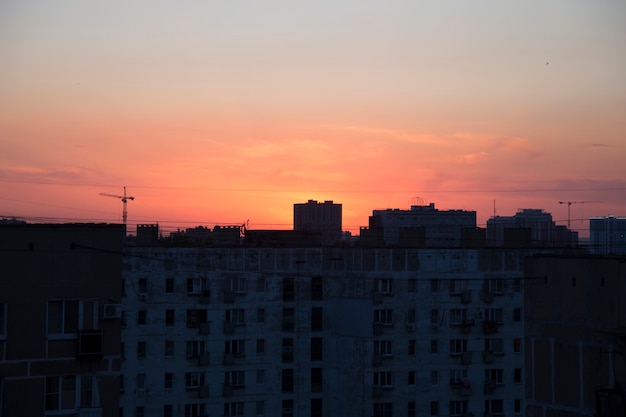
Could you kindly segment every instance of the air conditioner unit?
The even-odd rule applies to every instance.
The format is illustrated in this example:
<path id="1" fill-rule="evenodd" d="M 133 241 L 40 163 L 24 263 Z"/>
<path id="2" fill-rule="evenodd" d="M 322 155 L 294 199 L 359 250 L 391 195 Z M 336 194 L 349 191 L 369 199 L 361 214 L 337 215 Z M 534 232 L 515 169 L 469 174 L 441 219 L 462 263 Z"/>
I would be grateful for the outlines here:
<path id="1" fill-rule="evenodd" d="M 122 316 L 122 308 L 121 304 L 105 304 L 103 310 L 103 318 L 106 319 L 120 319 Z"/>
<path id="2" fill-rule="evenodd" d="M 407 332 L 415 332 L 416 328 L 416 325 L 413 323 L 409 323 L 405 325 L 405 327 Z"/>

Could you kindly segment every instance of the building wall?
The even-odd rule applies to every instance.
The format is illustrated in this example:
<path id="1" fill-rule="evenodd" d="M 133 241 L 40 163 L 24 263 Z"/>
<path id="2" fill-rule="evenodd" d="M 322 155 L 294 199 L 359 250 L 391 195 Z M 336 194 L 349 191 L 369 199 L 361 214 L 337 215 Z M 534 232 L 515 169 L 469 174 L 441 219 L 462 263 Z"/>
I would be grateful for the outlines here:
<path id="1" fill-rule="evenodd" d="M 609 216 L 607 217 L 590 219 L 590 252 L 594 254 L 603 254 L 626 255 L 626 218 L 620 217 Z"/>
<path id="2" fill-rule="evenodd" d="M 119 392 L 117 380 L 119 376 L 121 321 L 103 319 L 104 304 L 121 302 L 121 273 L 124 230 L 122 225 L 69 225 L 25 225 L 0 227 L 0 263 L 2 270 L 0 281 L 0 310 L 3 321 L 0 333 L 0 405 L 3 415 L 10 416 L 76 415 L 117 416 Z M 53 379 L 65 377 L 65 406 L 54 405 Z M 80 392 L 80 386 L 70 389 L 72 383 L 79 383 L 84 380 L 84 386 L 92 385 L 90 398 Z M 62 306 L 64 317 L 53 318 L 54 306 Z M 60 324 L 60 329 L 54 330 L 55 324 Z M 58 392 L 57 401 L 62 393 Z"/>
<path id="3" fill-rule="evenodd" d="M 342 205 L 327 201 L 320 203 L 314 200 L 310 200 L 306 203 L 300 203 L 294 204 L 294 231 L 306 231 L 321 232 L 323 236 L 323 240 L 325 244 L 337 242 L 341 240 L 342 228 Z"/>
<path id="4" fill-rule="evenodd" d="M 122 364 L 124 383 L 120 404 L 125 415 L 176 416 L 217 415 L 314 416 L 318 415 L 391 416 L 424 415 L 479 415 L 487 410 L 496 415 L 520 415 L 523 409 L 522 298 L 523 252 L 518 250 L 440 249 L 364 249 L 327 247 L 305 249 L 257 248 L 221 249 L 127 248 L 124 259 L 125 295 L 124 360 Z M 206 324 L 186 323 L 189 310 L 206 310 Z M 244 374 L 240 387 L 227 387 L 225 374 L 238 370 Z M 188 355 L 187 342 L 204 342 L 207 355 Z M 225 351 L 231 342 L 241 341 L 245 351 L 229 356 Z M 196 386 L 188 387 L 188 373 L 201 373 L 203 378 Z M 226 323 L 236 315 L 232 310 L 243 310 L 242 323 Z M 174 345 L 172 355 L 165 355 L 167 341 Z M 485 339 L 493 338 L 493 350 L 488 353 Z M 464 320 L 451 320 L 450 314 L 465 314 Z M 264 340 L 264 352 L 257 352 L 257 340 Z M 166 323 L 167 310 L 173 311 L 173 321 Z M 456 344 L 468 353 L 449 351 Z M 321 357 L 314 345 L 321 339 Z M 451 382 L 451 371 L 459 371 L 455 381 Z M 284 386 L 292 378 L 292 388 Z M 314 380 L 321 374 L 321 385 Z"/>
<path id="5" fill-rule="evenodd" d="M 622 306 L 626 295 L 624 259 L 617 258 L 586 256 L 571 257 L 557 256 L 536 256 L 528 259 L 526 264 L 525 313 L 526 381 L 529 415 L 536 416 L 566 415 L 571 416 L 591 416 L 597 412 L 596 393 L 599 389 L 610 391 L 626 385 L 626 364 L 624 360 L 623 347 L 626 340 L 626 310 Z"/>

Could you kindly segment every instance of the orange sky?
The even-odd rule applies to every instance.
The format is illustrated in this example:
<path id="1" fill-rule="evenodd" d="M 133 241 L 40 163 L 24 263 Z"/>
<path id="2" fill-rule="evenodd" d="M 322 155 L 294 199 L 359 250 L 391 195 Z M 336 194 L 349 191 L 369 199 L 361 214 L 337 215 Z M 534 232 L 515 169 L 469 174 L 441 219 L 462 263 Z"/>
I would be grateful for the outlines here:
<path id="1" fill-rule="evenodd" d="M 252 228 L 291 228 L 293 203 L 316 199 L 343 203 L 344 227 L 356 233 L 375 208 L 408 208 L 418 197 L 442 209 L 476 209 L 481 226 L 493 212 L 493 200 L 500 215 L 512 215 L 519 208 L 544 208 L 561 224 L 567 223 L 567 209 L 557 201 L 599 201 L 572 205 L 572 226 L 584 235 L 589 216 L 626 214 L 626 60 L 625 2 L 556 1 L 515 4 L 481 0 L 469 3 L 449 2 L 320 2 L 297 6 L 284 0 L 247 4 L 145 2 L 89 4 L 81 1 L 4 1 L 0 10 L 0 215 L 29 219 L 121 221 L 121 203 L 98 193 L 121 194 L 123 185 L 137 199 L 129 204 L 129 223 L 158 222 L 165 228 L 250 222 Z"/>

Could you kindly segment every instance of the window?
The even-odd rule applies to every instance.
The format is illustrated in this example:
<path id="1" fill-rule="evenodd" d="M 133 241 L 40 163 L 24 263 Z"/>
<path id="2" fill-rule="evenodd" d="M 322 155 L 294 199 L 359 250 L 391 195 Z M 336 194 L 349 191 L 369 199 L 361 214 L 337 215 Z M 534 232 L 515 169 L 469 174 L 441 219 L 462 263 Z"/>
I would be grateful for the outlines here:
<path id="1" fill-rule="evenodd" d="M 494 399 L 490 400 L 485 400 L 485 413 L 488 413 L 499 414 L 503 413 L 503 400 L 501 399 Z"/>
<path id="2" fill-rule="evenodd" d="M 412 401 L 407 403 L 407 417 L 416 417 L 416 402 Z"/>
<path id="3" fill-rule="evenodd" d="M 322 417 L 323 415 L 323 400 L 320 398 L 312 398 L 311 401 L 311 417 Z"/>
<path id="4" fill-rule="evenodd" d="M 466 400 L 457 400 L 453 401 L 450 401 L 449 406 L 450 417 L 451 416 L 460 416 L 464 415 L 467 411 L 468 401 Z"/>
<path id="5" fill-rule="evenodd" d="M 226 283 L 226 287 L 227 291 L 230 291 L 234 293 L 243 294 L 246 292 L 246 279 L 243 277 L 232 277 L 227 279 Z"/>
<path id="6" fill-rule="evenodd" d="M 318 367 L 314 368 L 311 368 L 311 392 L 322 392 L 323 386 L 322 368 Z"/>
<path id="7" fill-rule="evenodd" d="M 438 279 L 431 279 L 430 283 L 431 291 L 432 293 L 436 293 L 439 292 L 439 283 Z"/>
<path id="8" fill-rule="evenodd" d="M 94 376 L 82 375 L 84 376 L 65 375 L 61 376 L 47 376 L 45 380 L 45 411 L 75 410 L 82 407 L 86 408 L 98 406 L 97 392 L 98 392 L 96 380 Z"/>
<path id="9" fill-rule="evenodd" d="M 135 417 L 145 417 L 145 407 L 143 406 L 137 406 L 135 410 Z"/>
<path id="10" fill-rule="evenodd" d="M 265 384 L 265 370 L 257 370 L 256 373 L 256 383 L 257 385 L 261 385 Z"/>
<path id="11" fill-rule="evenodd" d="M 226 340 L 224 343 L 224 353 L 228 353 L 232 354 L 236 357 L 245 357 L 245 340 L 240 339 L 238 340 Z"/>
<path id="12" fill-rule="evenodd" d="M 503 323 L 503 309 L 501 308 L 489 308 L 485 310 L 485 321 L 489 321 L 499 323 Z"/>
<path id="13" fill-rule="evenodd" d="M 137 358 L 145 358 L 146 356 L 146 348 L 147 350 L 146 342 L 144 341 L 140 341 L 138 342 L 137 343 Z"/>
<path id="14" fill-rule="evenodd" d="M 187 293 L 192 294 L 201 294 L 205 290 L 207 290 L 207 282 L 205 278 L 188 278 L 186 282 L 186 287 Z"/>
<path id="15" fill-rule="evenodd" d="M 265 412 L 265 402 L 263 401 L 256 401 L 256 416 L 264 416 Z"/>
<path id="16" fill-rule="evenodd" d="M 285 332 L 293 332 L 294 330 L 295 325 L 294 308 L 283 308 L 282 317 L 282 331 Z"/>
<path id="17" fill-rule="evenodd" d="M 438 371 L 436 370 L 431 370 L 430 381 L 431 385 L 435 386 L 439 384 L 439 378 Z"/>
<path id="18" fill-rule="evenodd" d="M 140 325 L 145 325 L 147 320 L 147 314 L 146 310 L 139 310 L 137 313 L 137 324 Z"/>
<path id="19" fill-rule="evenodd" d="M 378 386 L 389 387 L 393 386 L 392 377 L 392 373 L 388 371 L 383 371 L 385 372 L 374 372 L 373 377 L 373 385 Z"/>
<path id="20" fill-rule="evenodd" d="M 514 402 L 514 413 L 517 414 L 521 414 L 521 399 L 515 399 Z"/>
<path id="21" fill-rule="evenodd" d="M 449 317 L 450 315 L 449 321 L 451 326 L 458 325 L 464 325 L 467 319 L 467 309 L 450 309 L 449 312 Z"/>
<path id="22" fill-rule="evenodd" d="M 318 276 L 311 278 L 311 299 L 314 300 L 323 300 L 323 281 L 322 277 Z"/>
<path id="23" fill-rule="evenodd" d="M 439 313 L 438 309 L 431 309 L 431 324 L 434 325 L 439 325 L 440 323 L 439 317 Z"/>
<path id="24" fill-rule="evenodd" d="M 125 390 L 125 385 L 124 374 L 120 374 L 119 377 L 119 383 L 120 391 L 122 394 Z"/>
<path id="25" fill-rule="evenodd" d="M 414 339 L 410 339 L 409 341 L 408 339 L 408 355 L 410 356 L 414 356 L 416 353 L 416 342 Z"/>
<path id="26" fill-rule="evenodd" d="M 165 325 L 168 326 L 173 326 L 174 324 L 174 310 L 165 310 Z"/>
<path id="27" fill-rule="evenodd" d="M 321 307 L 312 307 L 311 310 L 311 330 L 314 331 L 322 331 L 323 329 L 323 308 Z"/>
<path id="28" fill-rule="evenodd" d="M 164 389 L 171 389 L 173 386 L 173 374 L 171 373 L 165 373 L 164 376 Z"/>
<path id="29" fill-rule="evenodd" d="M 431 401 L 430 404 L 430 416 L 438 416 L 439 414 L 439 405 L 438 401 Z"/>
<path id="30" fill-rule="evenodd" d="M 294 343 L 293 339 L 289 338 L 285 339 L 282 339 L 282 362 L 285 363 L 289 363 L 293 362 L 294 354 L 293 347 Z"/>
<path id="31" fill-rule="evenodd" d="M 287 302 L 289 301 L 293 301 L 294 299 L 294 279 L 290 277 L 284 277 L 283 280 L 282 285 L 282 289 L 283 301 Z"/>
<path id="32" fill-rule="evenodd" d="M 293 417 L 293 400 L 283 400 L 282 403 L 282 411 L 281 416 L 284 417 Z"/>
<path id="33" fill-rule="evenodd" d="M 406 320 L 407 324 L 415 324 L 416 322 L 416 309 L 412 309 L 414 308 L 407 310 L 407 315 Z"/>
<path id="34" fill-rule="evenodd" d="M 415 371 L 410 371 L 408 372 L 407 383 L 409 385 L 415 385 L 416 381 Z"/>
<path id="35" fill-rule="evenodd" d="M 503 339 L 501 338 L 486 338 L 484 342 L 485 351 L 488 352 L 496 354 L 502 354 L 503 352 Z"/>
<path id="36" fill-rule="evenodd" d="M 410 293 L 415 293 L 416 291 L 417 283 L 415 278 L 409 278 L 407 282 L 407 292 Z"/>
<path id="37" fill-rule="evenodd" d="M 172 340 L 166 340 L 165 343 L 164 351 L 164 355 L 166 358 L 170 358 L 174 356 L 174 341 Z"/>
<path id="38" fill-rule="evenodd" d="M 285 393 L 289 392 L 293 392 L 293 369 L 283 369 L 281 373 L 281 384 L 282 392 Z"/>
<path id="39" fill-rule="evenodd" d="M 374 291 L 389 295 L 393 294 L 393 281 L 390 279 L 376 279 L 374 282 Z"/>
<path id="40" fill-rule="evenodd" d="M 163 408 L 163 417 L 173 417 L 173 406 L 171 405 L 164 405 Z"/>
<path id="41" fill-rule="evenodd" d="M 310 339 L 310 355 L 311 361 L 321 361 L 323 357 L 323 339 L 319 337 L 315 337 Z"/>
<path id="42" fill-rule="evenodd" d="M 503 369 L 486 369 L 485 372 L 485 381 L 494 383 L 499 384 L 503 384 Z"/>
<path id="43" fill-rule="evenodd" d="M 438 352 L 438 341 L 436 340 L 431 340 L 430 343 L 430 353 L 433 354 L 437 354 Z"/>
<path id="44" fill-rule="evenodd" d="M 389 326 L 393 325 L 393 321 L 392 312 L 394 312 L 390 309 L 377 309 L 375 310 L 374 311 L 374 322 L 381 323 L 384 325 Z"/>
<path id="45" fill-rule="evenodd" d="M 265 353 L 265 340 L 263 339 L 256 339 L 256 354 L 259 355 L 264 355 Z"/>
<path id="46" fill-rule="evenodd" d="M 378 341 L 374 341 L 374 354 L 386 356 L 392 356 L 392 349 L 391 340 L 380 340 Z"/>
<path id="47" fill-rule="evenodd" d="M 166 279 L 165 288 L 165 292 L 168 293 L 173 293 L 174 291 L 174 279 L 172 278 L 168 278 Z"/>
<path id="48" fill-rule="evenodd" d="M 205 374 L 202 372 L 186 372 L 185 375 L 185 387 L 189 390 L 193 390 L 198 389 L 202 385 L 204 385 L 205 378 Z"/>
<path id="49" fill-rule="evenodd" d="M 147 279 L 145 278 L 139 278 L 138 281 L 138 290 L 137 288 L 138 293 L 142 294 L 146 294 L 147 292 Z"/>
<path id="50" fill-rule="evenodd" d="M 48 335 L 75 335 L 80 327 L 79 305 L 79 301 L 75 300 L 57 300 L 57 301 L 48 301 Z"/>
<path id="51" fill-rule="evenodd" d="M 521 278 L 517 278 L 513 279 L 513 291 L 517 293 L 521 292 Z"/>
<path id="52" fill-rule="evenodd" d="M 185 412 L 184 417 L 196 417 L 205 416 L 206 414 L 206 405 L 204 404 L 185 404 Z"/>
<path id="53" fill-rule="evenodd" d="M 454 355 L 463 354 L 461 353 L 467 352 L 467 340 L 463 339 L 451 339 L 450 342 L 450 355 Z"/>
<path id="54" fill-rule="evenodd" d="M 461 385 L 463 385 L 464 381 L 468 378 L 468 373 L 467 369 L 453 369 L 451 370 L 450 371 L 450 385 L 456 386 Z"/>
<path id="55" fill-rule="evenodd" d="M 225 321 L 228 322 L 232 323 L 236 325 L 245 325 L 245 310 L 243 309 L 229 309 L 225 311 Z"/>
<path id="56" fill-rule="evenodd" d="M 186 320 L 187 328 L 199 328 L 201 323 L 207 323 L 207 309 L 193 309 L 191 310 L 187 310 L 187 315 Z"/>
<path id="57" fill-rule="evenodd" d="M 374 403 L 373 405 L 374 411 L 374 413 L 373 413 L 375 417 L 393 417 L 392 407 L 392 403 Z"/>
<path id="58" fill-rule="evenodd" d="M 245 386 L 245 375 L 244 371 L 229 371 L 225 373 L 225 377 L 224 381 L 225 385 L 230 385 L 234 387 L 241 388 Z"/>
<path id="59" fill-rule="evenodd" d="M 513 341 L 513 349 L 515 353 L 520 353 L 521 351 L 521 338 L 514 338 Z"/>
<path id="60" fill-rule="evenodd" d="M 197 358 L 201 355 L 205 353 L 205 342 L 203 341 L 187 341 L 186 344 L 186 357 L 189 358 Z"/>
<path id="61" fill-rule="evenodd" d="M 449 293 L 452 294 L 456 294 L 460 292 L 462 290 L 460 281 L 453 279 L 449 279 L 448 282 Z"/>
<path id="62" fill-rule="evenodd" d="M 487 292 L 500 294 L 504 293 L 504 279 L 500 278 L 495 278 L 493 279 L 486 279 L 484 282 L 485 289 Z"/>
<path id="63" fill-rule="evenodd" d="M 521 320 L 521 308 L 514 308 L 513 311 L 513 321 L 516 322 L 520 322 Z"/>
<path id="64" fill-rule="evenodd" d="M 522 372 L 521 368 L 515 368 L 514 371 L 514 383 L 521 383 L 522 381 Z"/>
<path id="65" fill-rule="evenodd" d="M 257 308 L 257 313 L 256 315 L 257 319 L 257 323 L 264 323 L 265 321 L 265 309 L 263 308 Z"/>

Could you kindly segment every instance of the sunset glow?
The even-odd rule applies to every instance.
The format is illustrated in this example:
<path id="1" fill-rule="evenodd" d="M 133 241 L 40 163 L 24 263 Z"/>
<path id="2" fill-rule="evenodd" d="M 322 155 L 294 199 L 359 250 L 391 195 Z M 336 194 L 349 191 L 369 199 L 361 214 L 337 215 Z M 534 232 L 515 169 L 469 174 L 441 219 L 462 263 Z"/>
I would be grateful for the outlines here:
<path id="1" fill-rule="evenodd" d="M 0 216 L 35 221 L 121 221 L 122 203 L 98 193 L 121 194 L 124 185 L 137 200 L 128 203 L 129 225 L 158 222 L 167 230 L 204 225 L 249 223 L 251 228 L 292 228 L 293 203 L 327 199 L 343 204 L 343 228 L 357 234 L 375 208 L 407 208 L 417 201 L 434 202 L 438 208 L 476 210 L 480 227 L 495 212 L 510 216 L 519 208 L 544 208 L 560 224 L 567 224 L 567 207 L 557 201 L 595 201 L 571 206 L 572 227 L 585 236 L 589 216 L 626 215 L 626 25 L 626 3 L 619 1 L 494 2 L 324 2 L 152 2 L 8 1 L 0 5 Z"/>

